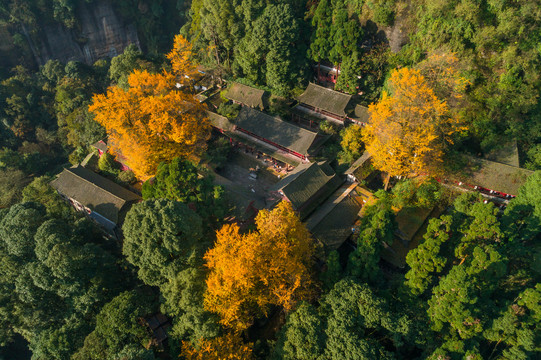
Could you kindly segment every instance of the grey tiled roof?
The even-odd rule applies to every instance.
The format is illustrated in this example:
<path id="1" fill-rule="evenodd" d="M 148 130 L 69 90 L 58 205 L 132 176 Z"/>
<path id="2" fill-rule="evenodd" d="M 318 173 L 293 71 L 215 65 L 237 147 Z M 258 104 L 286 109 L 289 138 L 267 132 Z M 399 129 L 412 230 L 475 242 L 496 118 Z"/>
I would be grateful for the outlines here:
<path id="1" fill-rule="evenodd" d="M 476 185 L 488 189 L 512 195 L 518 195 L 519 188 L 525 183 L 527 178 L 533 174 L 533 171 L 517 167 L 478 158 L 470 157 L 470 172 L 465 176 L 461 176 L 456 180 L 460 180 L 471 185 Z"/>
<path id="2" fill-rule="evenodd" d="M 311 231 L 315 238 L 321 241 L 325 247 L 326 251 L 330 251 L 339 248 L 352 233 L 352 227 L 358 217 L 358 214 L 362 206 L 351 196 L 346 196 L 337 204 L 331 210 Z"/>
<path id="3" fill-rule="evenodd" d="M 221 130 L 226 131 L 233 131 L 234 129 L 234 125 L 228 118 L 211 111 L 207 111 L 207 114 L 209 118 L 211 125 Z"/>
<path id="4" fill-rule="evenodd" d="M 229 99 L 240 103 L 254 108 L 258 108 L 262 110 L 265 108 L 264 103 L 264 97 L 265 91 L 248 86 L 243 84 L 237 83 L 232 83 L 228 88 L 225 94 L 225 96 Z"/>
<path id="5" fill-rule="evenodd" d="M 300 165 L 301 169 L 297 170 L 275 185 L 274 190 L 281 190 L 282 192 L 292 204 L 295 209 L 300 213 L 301 219 L 309 215 L 312 211 L 329 197 L 343 182 L 341 178 L 337 176 L 327 163 L 313 163 L 308 165 Z"/>
<path id="6" fill-rule="evenodd" d="M 366 124 L 369 123 L 370 117 L 370 115 L 368 111 L 368 108 L 362 105 L 356 105 L 354 109 L 353 114 L 349 117 L 352 118 L 352 119 Z"/>
<path id="7" fill-rule="evenodd" d="M 64 169 L 55 180 L 51 181 L 51 186 L 59 192 L 69 198 L 73 199 L 101 215 L 114 223 L 118 223 L 119 217 L 119 213 L 123 206 L 129 202 L 135 202 L 141 200 L 140 196 L 105 178 L 81 166 L 78 166 L 70 168 Z"/>
<path id="8" fill-rule="evenodd" d="M 311 83 L 310 83 L 304 92 L 298 97 L 299 102 L 321 109 L 330 113 L 345 117 L 346 115 L 346 108 L 350 101 L 352 96 L 347 94 L 342 93 Z"/>
<path id="9" fill-rule="evenodd" d="M 235 122 L 236 126 L 258 136 L 303 155 L 308 155 L 308 150 L 312 145 L 317 137 L 317 133 L 305 129 L 296 125 L 248 107 L 242 107 Z"/>

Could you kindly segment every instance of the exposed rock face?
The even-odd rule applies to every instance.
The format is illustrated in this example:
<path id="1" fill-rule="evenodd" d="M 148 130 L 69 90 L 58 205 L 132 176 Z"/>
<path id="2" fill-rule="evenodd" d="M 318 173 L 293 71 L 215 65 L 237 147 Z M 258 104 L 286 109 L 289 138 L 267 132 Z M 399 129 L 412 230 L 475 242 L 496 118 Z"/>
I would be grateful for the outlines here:
<path id="1" fill-rule="evenodd" d="M 383 30 L 385 32 L 391 51 L 395 53 L 399 52 L 403 46 L 407 44 L 409 40 L 409 36 L 407 28 L 407 21 L 408 17 L 406 16 L 407 12 L 399 12 L 395 17 L 394 25 L 389 27 L 384 27 Z"/>
<path id="2" fill-rule="evenodd" d="M 77 9 L 78 29 L 68 29 L 60 24 L 56 24 L 43 26 L 43 31 L 40 37 L 40 43 L 29 41 L 38 65 L 42 65 L 50 59 L 57 59 L 64 63 L 75 60 L 91 64 L 100 58 L 113 57 L 123 52 L 124 48 L 133 43 L 140 47 L 135 25 L 126 23 L 121 17 L 116 14 L 111 3 L 106 0 L 98 0 L 91 4 L 81 1 Z"/>

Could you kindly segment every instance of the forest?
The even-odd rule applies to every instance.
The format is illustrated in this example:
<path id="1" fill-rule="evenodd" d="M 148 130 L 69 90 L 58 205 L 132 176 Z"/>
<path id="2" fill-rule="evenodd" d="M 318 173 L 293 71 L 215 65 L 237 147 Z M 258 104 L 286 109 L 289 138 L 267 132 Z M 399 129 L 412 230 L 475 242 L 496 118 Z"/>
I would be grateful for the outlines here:
<path id="1" fill-rule="evenodd" d="M 39 42 L 42 30 L 53 24 L 78 34 L 80 6 L 94 6 L 100 0 L 0 0 L 0 37 L 9 34 L 18 66 L 0 67 L 0 359 L 134 360 L 139 359 L 433 359 L 537 359 L 541 351 L 541 100 L 541 0 L 137 0 L 114 0 L 111 4 L 122 20 L 134 24 L 141 44 L 128 45 L 120 54 L 91 63 L 50 59 L 39 66 L 28 41 Z M 232 221 L 232 195 L 215 181 L 212 169 L 227 163 L 231 149 L 212 134 L 205 106 L 196 99 L 189 83 L 202 67 L 222 82 L 233 81 L 267 91 L 276 99 L 296 99 L 324 66 L 340 70 L 333 89 L 349 94 L 370 110 L 371 126 L 339 128 L 324 122 L 319 129 L 330 137 L 321 152 L 338 173 L 369 150 L 374 168 L 392 177 L 391 186 L 375 191 L 372 203 L 365 205 L 349 251 L 332 251 L 324 255 L 289 202 L 259 212 L 250 224 Z M 91 220 L 67 204 L 49 184 L 63 169 L 81 163 L 93 150 L 92 145 L 108 137 L 112 151 L 98 159 L 97 172 L 123 187 L 139 189 L 143 200 L 130 208 L 122 224 L 123 241 L 109 240 Z M 521 167 L 534 172 L 502 209 L 477 193 L 454 191 L 435 180 L 463 172 L 471 156 L 481 157 L 516 141 Z M 408 208 L 437 208 L 439 213 L 428 221 L 421 243 L 406 255 L 406 266 L 400 270 L 385 262 L 383 254 L 396 240 L 398 210 Z M 157 343 L 144 324 L 154 314 L 164 314 L 168 321 L 167 342 Z M 217 112 L 234 119 L 239 107 L 224 103 Z M 276 103 L 268 109 L 274 116 L 288 112 Z M 123 172 L 117 160 L 123 157 L 131 170 Z"/>

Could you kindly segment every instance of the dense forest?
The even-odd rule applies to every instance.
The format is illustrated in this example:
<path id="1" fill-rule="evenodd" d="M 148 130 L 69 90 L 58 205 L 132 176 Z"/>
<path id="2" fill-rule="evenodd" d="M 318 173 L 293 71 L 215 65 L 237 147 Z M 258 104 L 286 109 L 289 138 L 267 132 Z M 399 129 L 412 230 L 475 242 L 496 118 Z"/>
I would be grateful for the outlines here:
<path id="1" fill-rule="evenodd" d="M 541 245 L 541 0 L 177 0 L 114 0 L 111 5 L 122 21 L 135 26 L 140 43 L 126 46 L 120 54 L 90 63 L 49 59 L 41 65 L 33 45 L 41 43 L 44 29 L 53 25 L 78 35 L 83 7 L 94 7 L 100 0 L 0 0 L 0 36 L 9 40 L 9 59 L 0 71 L 0 359 L 292 359 L 536 359 L 541 352 Z M 356 247 L 347 253 L 334 251 L 323 256 L 290 204 L 284 202 L 270 210 L 261 210 L 251 224 L 230 223 L 232 204 L 225 189 L 214 183 L 210 169 L 227 161 L 229 146 L 211 137 L 205 110 L 186 86 L 199 65 L 223 81 L 232 80 L 268 91 L 276 98 L 295 99 L 323 66 L 340 69 L 334 89 L 354 95 L 358 103 L 369 106 L 374 123 L 383 129 L 396 115 L 408 112 L 419 115 L 397 119 L 413 149 L 398 143 L 389 157 L 389 148 L 377 142 L 377 131 L 351 126 L 341 131 L 326 123 L 320 129 L 331 137 L 322 155 L 338 167 L 354 162 L 366 148 L 375 155 L 373 166 L 397 178 L 391 190 L 377 190 L 374 202 L 364 207 L 361 223 L 352 236 Z M 107 239 L 92 222 L 65 203 L 49 183 L 63 168 L 80 163 L 92 150 L 91 145 L 109 136 L 131 160 L 133 171 L 123 171 L 110 153 L 99 158 L 98 173 L 125 187 L 140 185 L 143 201 L 131 207 L 122 226 L 123 242 Z M 503 211 L 475 193 L 455 193 L 434 180 L 403 179 L 411 173 L 437 175 L 460 172 L 470 155 L 481 156 L 516 140 L 522 167 L 535 171 Z M 381 258 L 397 231 L 396 210 L 406 208 L 440 208 L 439 214 L 430 220 L 420 245 L 407 254 L 405 270 L 392 268 Z M 146 317 L 160 312 L 170 321 L 166 345 L 156 343 L 143 324 Z M 233 105 L 222 106 L 223 116 L 239 110 Z"/>

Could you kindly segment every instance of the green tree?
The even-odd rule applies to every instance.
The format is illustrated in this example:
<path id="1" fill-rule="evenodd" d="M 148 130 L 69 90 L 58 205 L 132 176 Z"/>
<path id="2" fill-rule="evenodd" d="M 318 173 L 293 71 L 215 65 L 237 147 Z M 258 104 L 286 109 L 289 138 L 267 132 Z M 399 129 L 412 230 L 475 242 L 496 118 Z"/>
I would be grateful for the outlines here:
<path id="1" fill-rule="evenodd" d="M 538 142 L 540 132 L 537 94 L 539 87 L 539 55 L 531 39 L 539 30 L 539 24 L 535 19 L 539 1 L 490 1 L 482 4 L 472 0 L 462 1 L 454 0 L 432 2 L 421 8 L 417 16 L 417 32 L 412 36 L 410 45 L 403 51 L 407 62 L 417 62 L 422 59 L 423 53 L 440 49 L 446 49 L 455 53 L 464 64 L 471 77 L 472 83 L 467 94 L 467 104 L 461 107 L 461 111 L 472 126 L 470 141 L 487 150 L 498 146 L 502 140 L 515 136 L 531 145 Z"/>
<path id="2" fill-rule="evenodd" d="M 541 285 L 537 284 L 534 288 L 529 288 L 523 291 L 509 307 L 500 313 L 502 314 L 493 320 L 491 328 L 486 331 L 486 338 L 494 342 L 504 342 L 505 348 L 502 352 L 502 359 L 523 359 L 534 358 L 536 353 L 541 352 L 540 343 L 541 291 Z"/>
<path id="3" fill-rule="evenodd" d="M 175 158 L 170 164 L 164 163 L 159 165 L 155 177 L 146 181 L 143 185 L 142 194 L 144 199 L 167 199 L 179 201 L 194 208 L 204 219 L 215 221 L 220 221 L 226 215 L 227 209 L 227 205 L 223 189 L 219 186 L 215 186 L 212 179 L 209 175 L 200 177 L 199 170 L 194 164 L 189 161 L 178 158 Z"/>
<path id="4" fill-rule="evenodd" d="M 55 218 L 67 218 L 71 213 L 69 206 L 66 203 L 60 196 L 49 184 L 53 179 L 48 176 L 42 176 L 36 178 L 22 190 L 22 198 L 23 202 L 31 202 L 31 201 L 39 203 L 45 206 L 48 215 Z"/>
<path id="5" fill-rule="evenodd" d="M 21 194 L 24 186 L 30 182 L 30 179 L 20 170 L 9 169 L 1 170 L 0 168 L 0 187 L 2 188 L 2 192 L 0 194 L 0 208 L 7 207 L 11 206 L 21 200 Z"/>
<path id="6" fill-rule="evenodd" d="M 276 346 L 273 353 L 273 358 L 278 359 L 374 359 L 393 359 L 393 354 L 388 351 L 384 343 L 391 346 L 399 354 L 404 343 L 419 335 L 410 319 L 399 311 L 390 308 L 386 300 L 377 296 L 369 287 L 350 279 L 345 279 L 335 284 L 332 290 L 320 299 L 320 306 L 316 310 L 313 306 L 306 304 L 301 304 L 296 311 L 288 316 L 286 323 L 280 332 Z"/>
<path id="7" fill-rule="evenodd" d="M 364 212 L 359 229 L 357 240 L 357 248 L 349 255 L 347 272 L 354 277 L 370 283 L 376 282 L 381 280 L 381 271 L 378 265 L 380 259 L 380 255 L 385 243 L 392 244 L 396 225 L 394 221 L 394 214 L 391 209 L 389 199 L 383 197 L 374 204 L 366 206 Z"/>
<path id="8" fill-rule="evenodd" d="M 346 56 L 342 64 L 341 68 L 341 72 L 336 81 L 335 88 L 336 90 L 340 90 L 346 93 L 351 94 L 355 94 L 359 92 L 360 76 L 360 62 L 358 52 L 354 50 L 350 56 Z"/>
<path id="9" fill-rule="evenodd" d="M 527 155 L 529 160 L 530 161 L 526 162 L 525 167 L 530 169 L 533 170 L 541 170 L 541 144 L 538 144 L 533 146 L 527 151 Z"/>
<path id="10" fill-rule="evenodd" d="M 104 153 L 99 159 L 98 162 L 98 166 L 99 170 L 103 172 L 107 175 L 114 176 L 118 176 L 118 175 L 120 171 L 120 167 L 119 163 L 117 163 L 114 156 L 107 152 L 108 153 Z"/>
<path id="11" fill-rule="evenodd" d="M 393 205 L 399 208 L 410 207 L 417 207 L 430 208 L 434 207 L 441 197 L 441 187 L 435 179 L 432 178 L 428 179 L 422 179 L 420 180 L 408 179 L 399 182 L 393 187 L 392 192 L 394 196 L 393 201 Z"/>
<path id="12" fill-rule="evenodd" d="M 0 237 L 3 242 L 3 246 L 8 253 L 14 256 L 21 257 L 31 256 L 33 249 L 33 238 L 35 233 L 45 218 L 45 209 L 42 205 L 34 203 L 23 203 L 15 205 L 9 209 L 9 212 L 5 215 L 0 224 Z"/>
<path id="13" fill-rule="evenodd" d="M 377 23 L 385 26 L 389 26 L 393 24 L 395 14 L 394 10 L 395 0 L 374 0 L 369 3 L 369 6 L 373 12 L 372 19 Z"/>
<path id="14" fill-rule="evenodd" d="M 143 58 L 143 55 L 140 49 L 134 44 L 131 44 L 125 48 L 123 53 L 112 58 L 109 70 L 109 77 L 112 85 L 116 85 L 126 90 L 129 88 L 128 77 L 133 71 L 135 69 L 142 70 L 141 66 Z"/>
<path id="15" fill-rule="evenodd" d="M 44 65 L 40 67 L 40 72 L 43 77 L 47 80 L 47 90 L 53 91 L 56 86 L 65 75 L 64 66 L 57 60 L 48 60 Z"/>
<path id="16" fill-rule="evenodd" d="M 532 241 L 541 231 L 541 171 L 537 171 L 531 175 L 520 189 L 518 196 L 511 201 L 505 211 L 505 215 L 502 219 L 502 223 L 507 227 L 506 235 L 512 239 Z"/>
<path id="17" fill-rule="evenodd" d="M 315 29 L 312 36 L 310 47 L 311 58 L 316 61 L 319 62 L 328 58 L 331 47 L 331 43 L 330 41 L 331 37 L 332 15 L 332 8 L 329 0 L 322 0 L 317 4 L 312 21 L 312 25 Z"/>
<path id="18" fill-rule="evenodd" d="M 431 294 L 426 307 L 432 330 L 438 334 L 439 339 L 430 342 L 427 348 L 430 359 L 436 359 L 440 356 L 454 357 L 473 356 L 480 359 L 489 356 L 526 359 L 535 349 L 536 340 L 530 309 L 536 308 L 521 301 L 523 293 L 534 294 L 532 291 L 539 279 L 532 253 L 535 249 L 529 241 L 517 241 L 517 226 L 524 228 L 529 225 L 519 220 L 525 214 L 512 210 L 499 221 L 500 215 L 492 203 L 484 204 L 476 194 L 462 194 L 456 201 L 450 213 L 430 221 L 423 243 L 409 253 L 406 259 L 410 269 L 406 275 L 406 300 L 417 303 Z M 532 236 L 539 235 L 535 221 L 531 230 L 523 233 Z M 517 203 L 528 202 L 524 187 L 525 198 L 517 197 Z M 526 207 L 526 211 L 532 211 L 532 207 Z M 516 225 L 512 219 L 519 219 Z"/>
<path id="19" fill-rule="evenodd" d="M 343 276 L 343 271 L 342 266 L 340 263 L 340 256 L 338 251 L 334 250 L 329 253 L 326 262 L 326 269 L 321 273 L 320 278 L 322 282 L 325 289 L 331 289 L 337 281 L 338 282 Z"/>
<path id="20" fill-rule="evenodd" d="M 298 19 L 294 15 L 292 7 L 288 4 L 279 4 L 277 5 L 268 5 L 258 19 L 253 23 L 253 27 L 241 43 L 236 54 L 237 62 L 245 76 L 251 81 L 258 85 L 266 85 L 283 95 L 287 94 L 294 86 L 299 84 L 302 80 L 306 63 L 306 59 L 302 50 L 304 46 L 300 40 L 300 25 Z"/>
<path id="21" fill-rule="evenodd" d="M 481 333 L 484 329 L 486 320 L 489 315 L 489 308 L 481 306 L 481 297 L 478 289 L 488 282 L 480 283 L 478 276 L 489 276 L 489 283 L 499 279 L 491 276 L 485 272 L 492 273 L 491 268 L 501 268 L 501 257 L 493 250 L 487 254 L 477 246 L 474 250 L 473 259 L 469 267 L 455 265 L 434 289 L 432 298 L 428 301 L 429 307 L 428 311 L 432 324 L 432 329 L 438 332 L 442 331 L 449 336 L 456 337 L 460 339 L 469 339 Z M 501 271 L 497 271 L 495 275 L 500 276 Z M 483 288 L 482 292 L 487 291 Z"/>
<path id="22" fill-rule="evenodd" d="M 13 71 L 14 75 L 0 82 L 0 117 L 4 119 L 3 123 L 10 128 L 13 133 L 19 140 L 35 141 L 35 129 L 39 127 L 44 128 L 48 128 L 52 126 L 54 122 L 50 105 L 52 103 L 51 94 L 44 91 L 40 85 L 39 77 L 21 66 L 17 66 Z"/>
<path id="23" fill-rule="evenodd" d="M 333 21 L 331 28 L 332 47 L 329 52 L 328 59 L 335 64 L 340 64 L 348 57 L 352 56 L 357 47 L 358 40 L 362 35 L 362 31 L 357 21 L 353 19 L 349 19 L 348 11 L 344 0 L 333 0 L 333 13 L 332 17 Z"/>
<path id="24" fill-rule="evenodd" d="M 227 69 L 230 66 L 234 45 L 241 40 L 243 32 L 243 23 L 236 13 L 235 8 L 232 2 L 227 0 L 203 0 L 199 15 L 200 17 L 200 28 L 209 45 L 211 45 L 215 54 L 214 59 L 218 65 L 224 64 Z M 198 5 L 196 1 L 194 5 Z"/>
<path id="25" fill-rule="evenodd" d="M 447 214 L 438 219 L 431 219 L 424 237 L 424 241 L 419 246 L 408 253 L 406 260 L 410 268 L 404 277 L 407 279 L 406 283 L 413 295 L 418 295 L 423 293 L 433 285 L 436 279 L 437 275 L 441 274 L 448 262 L 447 257 L 441 248 L 449 242 L 453 232 L 456 231 L 452 217 Z"/>
<path id="26" fill-rule="evenodd" d="M 366 105 L 378 101 L 382 90 L 385 79 L 387 75 L 389 65 L 390 51 L 385 43 L 374 46 L 368 50 L 363 51 L 360 55 L 360 73 L 361 77 L 359 86 L 359 90 L 362 90 L 364 103 Z"/>
<path id="27" fill-rule="evenodd" d="M 178 353 L 182 340 L 198 341 L 202 338 L 210 338 L 218 335 L 217 317 L 203 309 L 203 295 L 206 288 L 201 256 L 207 244 L 203 239 L 202 218 L 179 201 L 163 200 L 147 200 L 132 207 L 128 213 L 123 226 L 124 237 L 123 253 L 129 262 L 137 268 L 139 277 L 145 284 L 159 287 L 162 300 L 162 311 L 172 317 L 173 325 L 170 331 L 171 345 Z"/>
<path id="28" fill-rule="evenodd" d="M 153 353 L 144 348 L 151 340 L 149 332 L 145 328 L 141 320 L 146 316 L 153 314 L 157 309 L 152 295 L 148 291 L 135 289 L 121 293 L 104 306 L 96 317 L 95 329 L 84 339 L 84 345 L 73 356 L 73 360 L 124 359 L 119 354 L 137 354 L 142 357 L 126 357 L 130 359 L 154 359 Z"/>
<path id="29" fill-rule="evenodd" d="M 226 117 L 230 119 L 234 119 L 238 116 L 241 106 L 242 105 L 236 104 L 231 102 L 231 103 L 222 102 L 217 109 L 217 112 L 221 115 Z"/>
<path id="30" fill-rule="evenodd" d="M 123 253 L 128 261 L 138 269 L 138 276 L 145 284 L 153 286 L 160 286 L 172 280 L 175 275 L 189 264 L 190 259 L 194 257 L 194 252 L 203 245 L 202 219 L 196 213 L 189 209 L 187 205 L 177 201 L 163 199 L 161 200 L 148 200 L 134 205 L 127 214 L 122 229 L 124 234 Z"/>
<path id="31" fill-rule="evenodd" d="M 114 258 L 100 246 L 101 236 L 92 231 L 86 220 L 48 219 L 44 205 L 27 202 L 15 205 L 3 212 L 0 222 L 0 261 L 3 265 L 0 274 L 0 295 L 1 301 L 0 313 L 5 314 L 4 327 L 0 337 L 3 342 L 9 341 L 13 332 L 22 333 L 36 357 L 50 359 L 66 359 L 83 343 L 84 337 L 92 330 L 89 326 L 101 305 L 117 293 L 123 282 L 122 276 L 118 272 Z"/>
<path id="32" fill-rule="evenodd" d="M 493 243 L 497 243 L 502 241 L 500 226 L 497 216 L 499 210 L 491 204 L 486 204 L 478 202 L 472 206 L 471 213 L 472 214 L 471 221 L 468 228 L 463 230 L 464 235 L 457 247 L 455 249 L 455 256 L 459 259 L 463 259 L 471 254 L 472 249 L 476 246 L 486 246 Z"/>
<path id="33" fill-rule="evenodd" d="M 86 147 L 105 137 L 105 129 L 95 121 L 93 115 L 88 112 L 88 106 L 93 92 L 101 90 L 92 86 L 94 82 L 92 77 L 76 78 L 64 77 L 58 84 L 56 88 L 55 101 L 55 107 L 60 137 L 66 145 L 70 145 L 76 147 L 82 146 Z"/>
<path id="34" fill-rule="evenodd" d="M 325 335 L 323 331 L 323 321 L 315 308 L 310 304 L 303 302 L 298 306 L 296 310 L 287 317 L 286 323 L 280 331 L 280 334 L 273 354 L 272 359 L 297 360 L 316 360 L 320 358 L 325 348 Z"/>
<path id="35" fill-rule="evenodd" d="M 174 320 L 173 326 L 168 333 L 177 343 L 172 346 L 180 346 L 181 340 L 188 340 L 194 343 L 204 338 L 209 339 L 219 335 L 218 317 L 215 314 L 205 311 L 202 305 L 204 292 L 206 290 L 205 283 L 205 272 L 199 267 L 194 266 L 181 271 L 175 275 L 170 281 L 161 287 L 163 300 L 162 311 L 166 314 L 170 315 Z"/>

